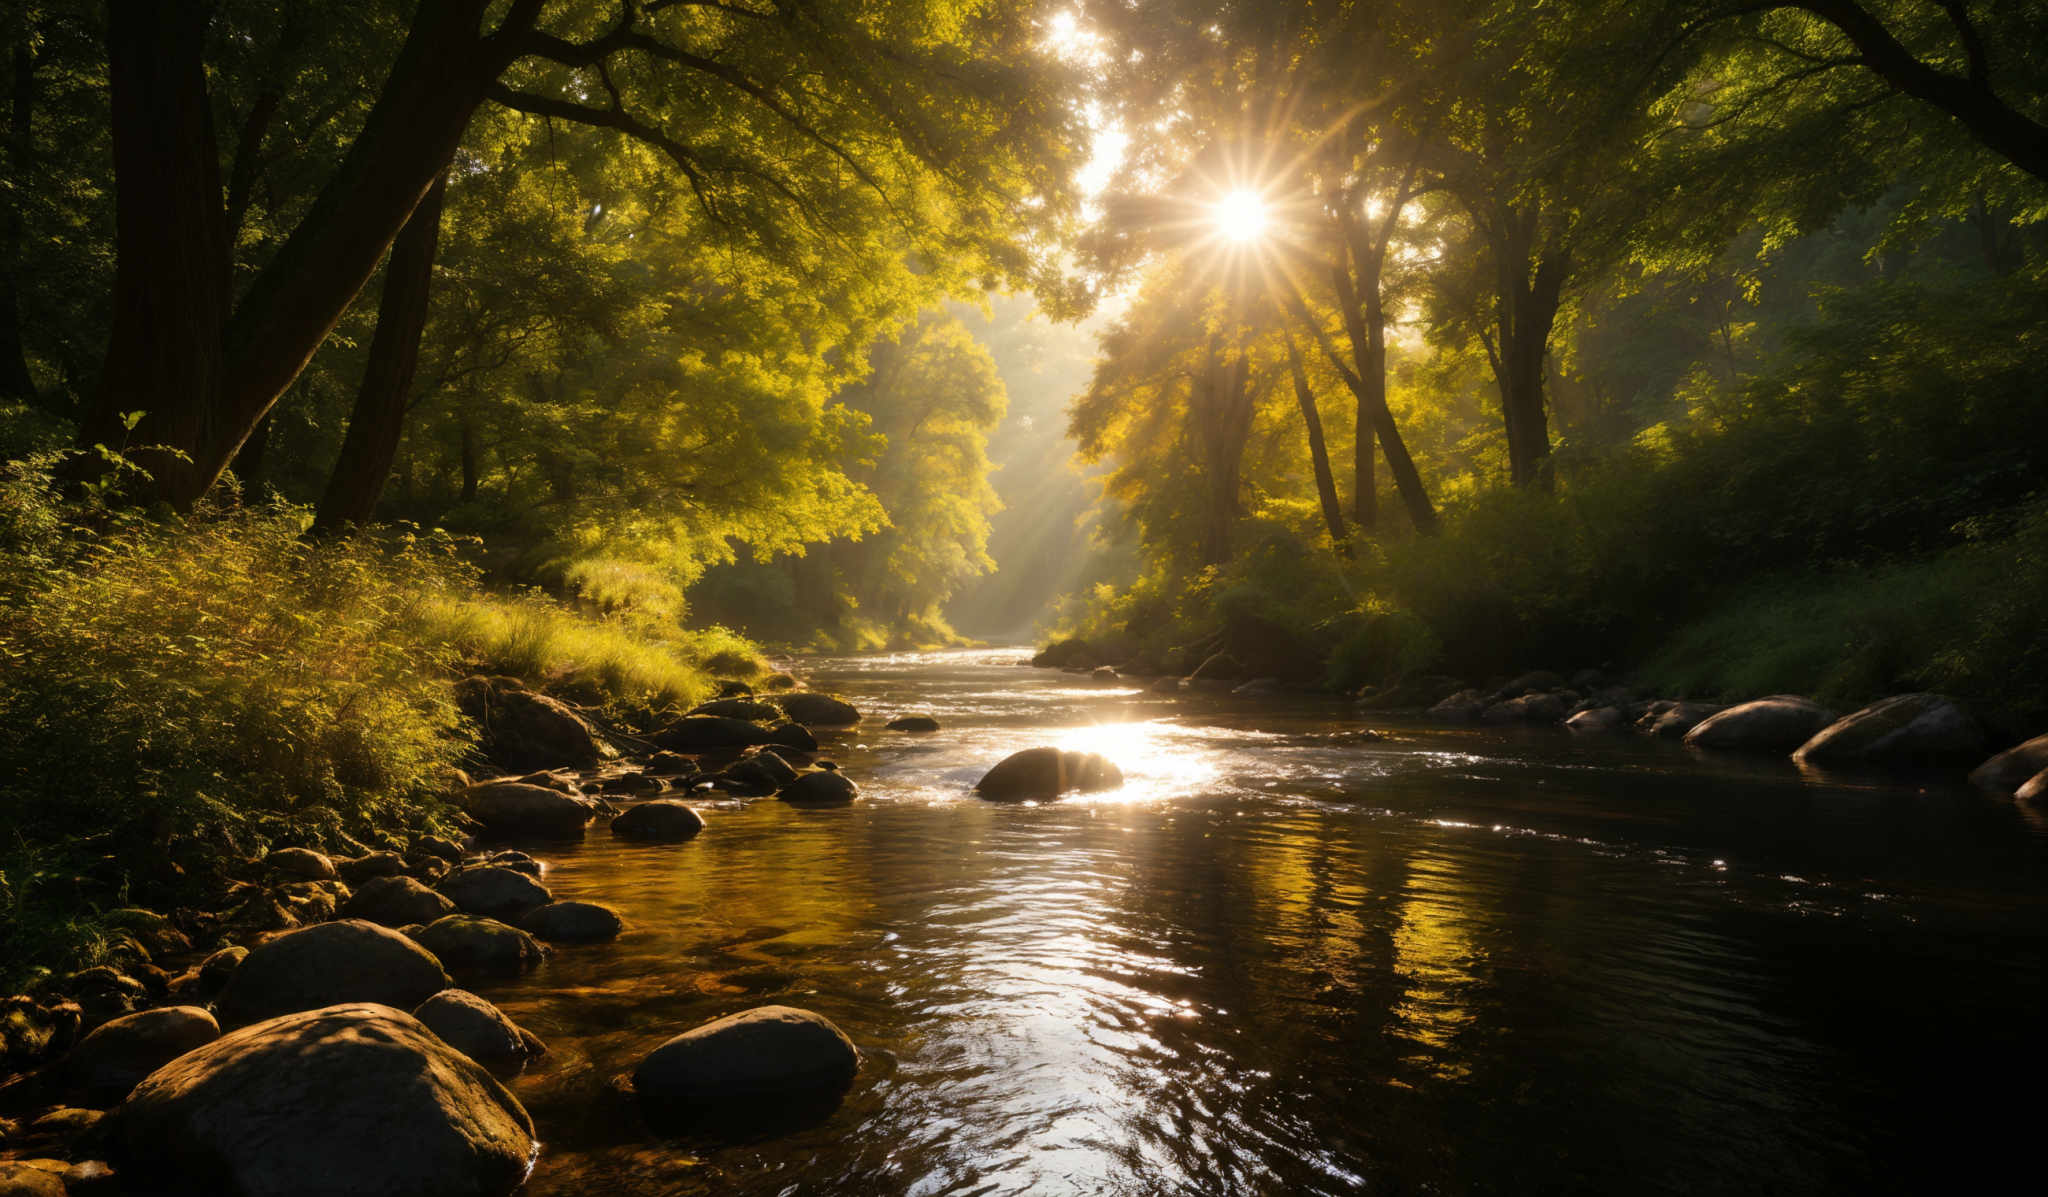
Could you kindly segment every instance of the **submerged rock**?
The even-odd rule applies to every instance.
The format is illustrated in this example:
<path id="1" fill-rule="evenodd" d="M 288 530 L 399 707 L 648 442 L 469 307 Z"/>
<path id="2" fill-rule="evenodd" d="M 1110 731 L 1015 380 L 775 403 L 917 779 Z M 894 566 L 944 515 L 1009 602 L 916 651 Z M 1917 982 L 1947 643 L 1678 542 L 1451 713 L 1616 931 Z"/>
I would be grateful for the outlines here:
<path id="1" fill-rule="evenodd" d="M 440 891 L 464 912 L 494 918 L 518 918 L 551 901 L 553 897 L 547 887 L 525 872 L 501 865 L 492 864 L 481 867 L 466 868 L 451 874 L 441 882 Z"/>
<path id="2" fill-rule="evenodd" d="M 634 805 L 612 820 L 609 828 L 613 834 L 622 838 L 652 842 L 681 842 L 695 837 L 705 826 L 703 818 L 693 809 L 681 801 L 672 799 L 656 799 Z"/>
<path id="3" fill-rule="evenodd" d="M 414 1197 L 499 1197 L 524 1183 L 538 1150 L 531 1120 L 515 1098 L 479 1065 L 443 1042 L 412 1016 L 384 1005 L 354 1002 L 297 1013 L 242 1028 L 187 1054 L 149 1076 L 109 1118 L 108 1142 L 122 1171 L 189 1189 L 248 1197 L 361 1197 L 366 1194 L 405 1194 Z"/>
<path id="4" fill-rule="evenodd" d="M 668 1040 L 645 1057 L 633 1074 L 634 1091 L 645 1098 L 698 1101 L 816 1092 L 842 1093 L 858 1072 L 861 1057 L 850 1039 L 826 1018 L 808 1011 L 784 1006 L 765 1006 L 716 1020 Z"/>
<path id="5" fill-rule="evenodd" d="M 533 911 L 520 921 L 519 927 L 539 939 L 552 942 L 601 942 L 616 938 L 624 930 L 624 921 L 617 911 L 601 904 L 579 901 L 556 901 Z"/>
<path id="6" fill-rule="evenodd" d="M 596 811 L 587 801 L 555 789 L 514 781 L 478 783 L 461 792 L 456 799 L 459 806 L 489 832 L 496 834 L 533 833 L 547 835 L 579 835 Z"/>
<path id="7" fill-rule="evenodd" d="M 989 770 L 974 787 L 981 797 L 993 800 L 1049 799 L 1071 790 L 1096 791 L 1118 788 L 1124 783 L 1118 767 L 1099 754 L 1064 751 L 1051 747 L 1036 747 L 1012 754 Z"/>
<path id="8" fill-rule="evenodd" d="M 860 721 L 859 711 L 852 705 L 833 696 L 807 691 L 797 691 L 776 696 L 774 700 L 789 720 L 808 726 L 852 726 Z"/>
<path id="9" fill-rule="evenodd" d="M 1836 714 L 1809 699 L 1795 695 L 1777 695 L 1732 706 L 1701 721 L 1686 733 L 1684 742 L 1691 747 L 1734 751 L 1787 752 L 1800 746 L 1836 719 Z"/>
<path id="10" fill-rule="evenodd" d="M 393 931 L 365 921 L 349 919 L 288 932 L 253 949 L 235 970 L 217 1005 L 223 1022 L 233 1026 L 344 1002 L 376 1002 L 408 1009 L 451 983 L 439 960 L 418 944 Z"/>
<path id="11" fill-rule="evenodd" d="M 87 1035 L 66 1058 L 64 1068 L 67 1085 L 93 1105 L 109 1105 L 118 1101 L 157 1068 L 219 1037 L 221 1029 L 211 1013 L 196 1006 L 172 1006 L 141 1011 L 109 1021 Z"/>
<path id="12" fill-rule="evenodd" d="M 2048 768 L 2048 735 L 2041 735 L 1991 757 L 1969 773 L 1969 781 L 1980 788 L 2004 795 L 2013 795 L 2035 775 Z"/>
<path id="13" fill-rule="evenodd" d="M 779 796 L 782 801 L 810 806 L 846 805 L 858 797 L 858 788 L 851 780 L 834 770 L 822 770 L 800 776 L 783 788 Z"/>
<path id="14" fill-rule="evenodd" d="M 495 919 L 462 914 L 445 916 L 414 933 L 414 939 L 451 971 L 466 972 L 514 973 L 536 964 L 546 957 L 549 951 L 529 934 Z"/>
<path id="15" fill-rule="evenodd" d="M 1794 761 L 1802 764 L 1861 763 L 1901 765 L 1925 765 L 1967 759 L 1983 751 L 1984 730 L 1970 714 L 1951 699 L 1937 694 L 1918 693 L 1890 697 L 1834 722 L 1810 738 L 1793 753 Z"/>
<path id="16" fill-rule="evenodd" d="M 891 720 L 885 724 L 885 730 L 916 733 L 926 733 L 940 731 L 940 725 L 935 718 L 925 715 L 904 715 Z"/>

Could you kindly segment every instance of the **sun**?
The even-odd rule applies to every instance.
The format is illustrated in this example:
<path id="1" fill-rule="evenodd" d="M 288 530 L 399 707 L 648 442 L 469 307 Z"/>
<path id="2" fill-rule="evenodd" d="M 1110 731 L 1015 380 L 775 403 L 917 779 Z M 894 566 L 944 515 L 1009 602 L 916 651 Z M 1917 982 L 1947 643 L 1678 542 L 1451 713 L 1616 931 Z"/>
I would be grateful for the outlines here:
<path id="1" fill-rule="evenodd" d="M 1212 219 L 1217 232 L 1226 240 L 1242 244 L 1256 240 L 1264 234 L 1270 222 L 1268 207 L 1263 197 L 1250 189 L 1238 189 L 1230 192 L 1213 206 Z"/>

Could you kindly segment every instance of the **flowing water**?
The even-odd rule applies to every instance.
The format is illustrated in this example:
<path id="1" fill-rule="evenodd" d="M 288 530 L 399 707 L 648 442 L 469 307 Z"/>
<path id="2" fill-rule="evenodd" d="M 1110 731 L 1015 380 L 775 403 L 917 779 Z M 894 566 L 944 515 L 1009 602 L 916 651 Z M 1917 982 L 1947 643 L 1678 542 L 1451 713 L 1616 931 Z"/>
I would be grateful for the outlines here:
<path id="1" fill-rule="evenodd" d="M 869 720 L 827 746 L 865 793 L 852 808 L 802 811 L 773 800 L 707 803 L 705 833 L 682 846 L 625 845 L 595 826 L 582 844 L 541 847 L 555 895 L 615 904 L 632 926 L 614 945 L 568 948 L 520 981 L 477 986 L 550 1044 L 548 1061 L 512 1082 L 546 1140 L 531 1194 L 883 1194 L 1965 1190 L 2018 1166 L 2037 1177 L 2048 1029 L 2048 818 L 1946 783 L 1803 777 L 1786 761 L 1712 758 L 1623 735 L 1578 740 L 1560 729 L 1449 729 L 1382 722 L 1383 743 L 1332 739 L 1362 725 L 1342 703 L 1208 694 L 1162 697 L 1026 667 L 1017 651 L 966 651 L 808 661 L 812 683 L 855 700 Z M 650 1128 L 612 1082 L 665 1037 L 715 1017 L 768 1002 L 810 1007 L 846 1029 L 866 1058 L 854 1088 L 828 1116 L 706 1129 Z M 1098 750 L 1123 765 L 1125 789 L 1037 805 L 992 805 L 967 792 L 987 764 L 1035 742 Z M 926 737 L 880 731 L 881 718 L 915 709 L 938 714 L 945 730 Z"/>

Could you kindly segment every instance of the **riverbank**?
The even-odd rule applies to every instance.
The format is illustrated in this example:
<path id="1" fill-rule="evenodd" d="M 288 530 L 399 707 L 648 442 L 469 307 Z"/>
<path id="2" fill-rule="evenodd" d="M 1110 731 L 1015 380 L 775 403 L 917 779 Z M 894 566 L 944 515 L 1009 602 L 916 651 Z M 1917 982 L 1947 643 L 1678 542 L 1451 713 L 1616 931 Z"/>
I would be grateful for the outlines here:
<path id="1" fill-rule="evenodd" d="M 1987 722 L 1954 698 L 1925 692 L 1892 695 L 1843 713 L 1803 695 L 1781 694 L 1724 702 L 1652 696 L 1641 687 L 1594 668 L 1570 675 L 1538 670 L 1474 687 L 1459 679 L 1435 674 L 1405 678 L 1385 686 L 1368 686 L 1351 696 L 1360 714 L 1406 715 L 1453 725 L 1560 726 L 1580 735 L 1631 733 L 1672 740 L 1709 752 L 1788 756 L 1803 768 L 1926 771 L 1966 774 L 1972 784 L 2001 797 L 2048 802 L 2048 730 L 2017 739 L 2009 729 L 2019 725 L 2013 712 Z M 1276 676 L 1257 676 L 1227 650 L 1208 655 L 1185 676 L 1159 675 L 1146 658 L 1126 659 L 1076 636 L 1050 642 L 1033 654 L 1029 663 L 1111 685 L 1128 678 L 1154 693 L 1172 694 L 1188 688 L 1225 689 L 1239 695 L 1267 695 L 1306 688 Z"/>

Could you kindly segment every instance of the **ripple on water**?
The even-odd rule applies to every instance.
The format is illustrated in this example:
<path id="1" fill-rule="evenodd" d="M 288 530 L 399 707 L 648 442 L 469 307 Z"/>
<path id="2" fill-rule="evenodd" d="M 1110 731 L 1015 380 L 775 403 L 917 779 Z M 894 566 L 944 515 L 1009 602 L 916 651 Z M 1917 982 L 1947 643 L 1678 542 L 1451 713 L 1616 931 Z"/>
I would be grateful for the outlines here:
<path id="1" fill-rule="evenodd" d="M 797 811 L 773 801 L 719 805 L 704 834 L 681 846 L 625 845 L 599 833 L 549 858 L 555 894 L 618 905 L 632 926 L 615 944 L 563 950 L 540 971 L 487 992 L 551 1044 L 547 1063 L 513 1082 L 548 1140 L 531 1193 L 1350 1193 L 1369 1190 L 1799 1190 L 1958 1187 L 2030 1142 L 2016 1105 L 1995 1102 L 1994 1074 L 2048 1063 L 2041 1022 L 2048 881 L 2043 832 L 1970 794 L 1833 789 L 1763 765 L 1702 763 L 1671 744 L 1402 727 L 1383 743 L 1332 746 L 1302 737 L 1356 727 L 1341 705 L 1195 694 L 1169 700 L 1020 667 L 1017 651 L 979 651 L 806 661 L 803 672 L 871 710 L 932 710 L 943 732 L 910 739 L 864 727 L 830 745 L 867 799 L 840 811 Z M 670 1033 L 766 1001 L 808 1006 L 845 1027 L 868 1060 L 843 1106 L 822 1121 L 751 1138 L 653 1137 L 609 1082 Z M 1124 790 L 1023 807 L 978 802 L 968 788 L 995 759 L 1035 742 L 1107 754 L 1126 770 Z"/>

